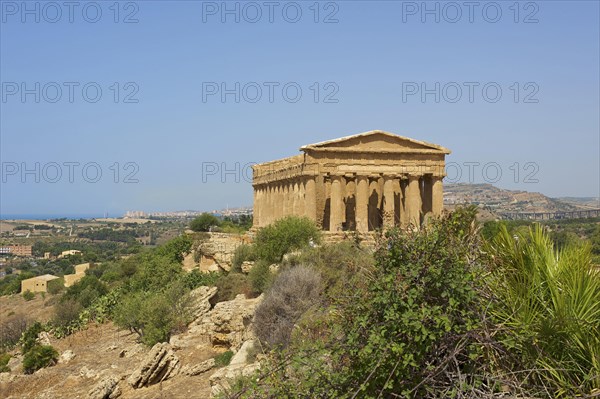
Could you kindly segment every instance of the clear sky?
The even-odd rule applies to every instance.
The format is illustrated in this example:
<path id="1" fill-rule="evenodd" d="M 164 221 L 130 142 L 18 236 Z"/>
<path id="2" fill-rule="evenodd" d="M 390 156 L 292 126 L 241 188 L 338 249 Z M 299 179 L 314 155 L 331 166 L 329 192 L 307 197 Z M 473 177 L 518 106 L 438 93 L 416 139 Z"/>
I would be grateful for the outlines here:
<path id="1" fill-rule="evenodd" d="M 600 196 L 599 36 L 600 14 L 598 1 L 477 2 L 429 2 L 377 1 L 298 2 L 106 1 L 89 2 L 1 1 L 0 36 L 2 189 L 0 194 L 2 214 L 118 214 L 128 210 L 163 211 L 189 209 L 203 210 L 252 204 L 250 164 L 295 155 L 301 145 L 378 129 L 450 147 L 448 181 L 489 181 L 500 187 L 541 192 L 550 196 Z"/>

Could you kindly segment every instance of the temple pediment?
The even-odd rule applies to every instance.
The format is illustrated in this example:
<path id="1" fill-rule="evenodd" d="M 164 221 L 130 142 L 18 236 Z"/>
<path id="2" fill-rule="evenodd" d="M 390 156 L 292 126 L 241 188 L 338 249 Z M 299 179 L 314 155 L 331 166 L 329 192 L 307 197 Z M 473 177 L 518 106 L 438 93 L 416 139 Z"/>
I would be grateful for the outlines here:
<path id="1" fill-rule="evenodd" d="M 383 131 L 376 130 L 363 133 L 303 146 L 299 149 L 305 152 L 316 151 L 343 152 L 391 153 L 404 153 L 449 154 L 450 150 L 441 146 L 397 135 Z"/>

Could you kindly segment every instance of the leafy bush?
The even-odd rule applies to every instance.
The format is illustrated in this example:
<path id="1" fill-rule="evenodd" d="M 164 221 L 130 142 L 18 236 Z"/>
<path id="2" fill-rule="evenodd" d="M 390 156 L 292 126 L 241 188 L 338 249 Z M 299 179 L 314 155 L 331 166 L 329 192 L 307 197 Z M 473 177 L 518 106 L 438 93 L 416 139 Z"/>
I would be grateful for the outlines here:
<path id="1" fill-rule="evenodd" d="M 202 272 L 196 269 L 195 269 L 190 272 L 184 275 L 181 279 L 184 285 L 191 290 L 201 286 L 217 286 L 218 281 L 223 277 L 223 273 L 219 272 Z"/>
<path id="2" fill-rule="evenodd" d="M 56 364 L 58 357 L 57 351 L 51 345 L 42 345 L 36 344 L 24 354 L 23 361 L 23 369 L 25 374 L 31 374 L 37 370 Z"/>
<path id="3" fill-rule="evenodd" d="M 89 306 L 93 301 L 107 293 L 108 289 L 104 283 L 99 280 L 96 276 L 91 275 L 87 275 L 70 287 L 69 286 L 60 301 L 67 301 L 71 300 L 79 303 L 81 307 L 85 308 Z"/>
<path id="4" fill-rule="evenodd" d="M 146 253 L 136 257 L 137 265 L 135 273 L 131 277 L 128 282 L 128 288 L 131 292 L 142 291 L 147 291 L 158 292 L 168 285 L 174 280 L 180 277 L 183 272 L 181 265 L 170 256 L 166 256 L 163 254 Z"/>
<path id="5" fill-rule="evenodd" d="M 169 241 L 155 250 L 156 254 L 168 258 L 173 262 L 180 263 L 184 260 L 184 255 L 190 252 L 192 247 L 193 242 L 193 238 L 187 234 L 183 234 Z"/>
<path id="6" fill-rule="evenodd" d="M 273 279 L 273 274 L 270 269 L 270 264 L 263 260 L 258 260 L 254 265 L 250 271 L 248 275 L 248 279 L 252 287 L 252 290 L 255 295 L 259 295 L 265 291 L 271 286 Z"/>
<path id="7" fill-rule="evenodd" d="M 232 263 L 232 267 L 231 271 L 236 272 L 241 272 L 242 270 L 241 266 L 244 261 L 255 261 L 255 250 L 254 246 L 246 244 L 241 244 L 243 245 L 238 246 L 235 251 L 233 256 Z"/>
<path id="8" fill-rule="evenodd" d="M 149 346 L 153 345 L 158 342 L 167 342 L 173 332 L 180 330 L 189 322 L 189 314 L 188 310 L 189 302 L 188 291 L 181 282 L 175 282 L 163 290 L 156 292 L 141 291 L 129 293 L 125 296 L 115 310 L 114 320 L 116 324 L 138 334 L 142 342 Z"/>
<path id="9" fill-rule="evenodd" d="M 11 357 L 10 354 L 6 353 L 0 353 L 0 373 L 6 372 L 10 372 L 10 368 L 8 367 L 8 363 Z"/>
<path id="10" fill-rule="evenodd" d="M 223 367 L 229 365 L 234 354 L 231 350 L 228 350 L 216 356 L 215 357 L 215 365 L 218 367 Z"/>
<path id="11" fill-rule="evenodd" d="M 30 301 L 34 299 L 35 297 L 35 293 L 31 292 L 30 290 L 26 290 L 22 295 L 25 300 L 26 301 Z"/>
<path id="12" fill-rule="evenodd" d="M 45 330 L 40 322 L 36 321 L 34 324 L 27 328 L 21 337 L 20 341 L 22 354 L 25 354 L 37 344 L 38 334 Z"/>
<path id="13" fill-rule="evenodd" d="M 303 266 L 296 266 L 281 272 L 277 277 L 261 303 L 255 311 L 254 328 L 259 340 L 269 348 L 284 347 L 288 345 L 292 330 L 302 315 L 311 307 L 319 303 L 322 287 L 320 275 L 314 269 Z"/>
<path id="14" fill-rule="evenodd" d="M 207 232 L 213 226 L 220 226 L 220 220 L 212 214 L 208 213 L 204 213 L 194 219 L 190 224 L 190 229 L 196 232 Z"/>
<path id="15" fill-rule="evenodd" d="M 238 294 L 243 294 L 247 297 L 252 297 L 253 291 L 248 276 L 240 273 L 229 273 L 217 281 L 217 294 L 209 301 L 214 304 L 219 302 L 233 300 Z"/>
<path id="16" fill-rule="evenodd" d="M 360 268 L 346 281 L 346 289 L 337 296 L 330 298 L 331 305 L 315 317 L 304 317 L 305 327 L 294 333 L 287 349 L 272 352 L 261 373 L 243 380 L 229 397 L 244 398 L 278 398 L 307 397 L 332 398 L 441 398 L 458 397 L 481 398 L 486 389 L 490 392 L 494 387 L 484 385 L 480 376 L 486 373 L 487 363 L 479 360 L 482 355 L 478 342 L 483 307 L 478 292 L 480 251 L 474 221 L 475 209 L 466 209 L 433 221 L 421 231 L 390 231 L 380 243 L 375 266 Z"/>
<path id="17" fill-rule="evenodd" d="M 567 244 L 559 251 L 555 250 L 550 237 L 540 225 L 536 225 L 523 234 L 519 234 L 515 237 L 504 227 L 490 245 L 490 249 L 495 261 L 490 283 L 495 299 L 492 313 L 500 324 L 509 328 L 503 336 L 502 341 L 506 346 L 520 355 L 520 368 L 528 371 L 523 373 L 530 383 L 539 385 L 553 397 L 570 397 L 591 395 L 600 388 L 600 271 L 592 264 L 590 245 Z"/>
<path id="18" fill-rule="evenodd" d="M 291 251 L 300 249 L 308 246 L 310 242 L 318 243 L 320 240 L 320 231 L 311 219 L 302 217 L 289 216 L 278 220 L 272 224 L 260 229 L 257 233 L 255 243 L 256 253 L 256 257 L 269 263 L 270 264 L 280 262 L 285 254 Z"/>

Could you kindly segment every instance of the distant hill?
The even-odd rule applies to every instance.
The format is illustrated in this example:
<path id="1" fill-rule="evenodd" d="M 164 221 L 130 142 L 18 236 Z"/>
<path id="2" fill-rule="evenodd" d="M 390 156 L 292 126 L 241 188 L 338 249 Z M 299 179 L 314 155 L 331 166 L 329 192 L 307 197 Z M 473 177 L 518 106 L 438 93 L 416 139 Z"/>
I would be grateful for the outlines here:
<path id="1" fill-rule="evenodd" d="M 565 212 L 600 208 L 599 198 L 582 198 L 574 197 L 550 198 L 540 193 L 517 190 L 508 190 L 499 188 L 489 184 L 474 184 L 459 183 L 444 185 L 444 205 L 449 208 L 462 204 L 476 204 L 489 213 L 489 217 L 493 217 L 498 214 L 512 212 Z"/>

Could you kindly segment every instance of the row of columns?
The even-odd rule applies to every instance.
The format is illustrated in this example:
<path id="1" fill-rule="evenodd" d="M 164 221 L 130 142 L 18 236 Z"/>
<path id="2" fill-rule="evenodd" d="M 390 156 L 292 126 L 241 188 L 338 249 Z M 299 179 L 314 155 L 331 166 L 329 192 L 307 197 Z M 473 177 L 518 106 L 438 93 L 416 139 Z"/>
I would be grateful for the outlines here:
<path id="1" fill-rule="evenodd" d="M 255 187 L 254 194 L 254 225 L 258 227 L 262 227 L 272 223 L 281 218 L 290 215 L 305 216 L 316 222 L 316 183 L 314 178 L 299 179 L 301 178 L 262 186 Z"/>
<path id="2" fill-rule="evenodd" d="M 290 215 L 305 216 L 326 227 L 332 232 L 341 231 L 346 218 L 348 194 L 347 187 L 350 180 L 354 181 L 354 209 L 355 229 L 360 232 L 366 232 L 377 227 L 389 228 L 398 224 L 419 226 L 424 214 L 441 215 L 443 207 L 443 197 L 442 176 L 427 175 L 383 176 L 383 184 L 380 188 L 380 176 L 358 175 L 349 179 L 343 175 L 331 175 L 326 187 L 316 187 L 318 181 L 325 186 L 325 179 L 313 175 L 254 187 L 254 226 L 263 227 L 283 217 Z M 377 206 L 381 211 L 383 226 L 373 226 L 370 212 L 374 206 L 371 199 L 375 194 Z"/>

